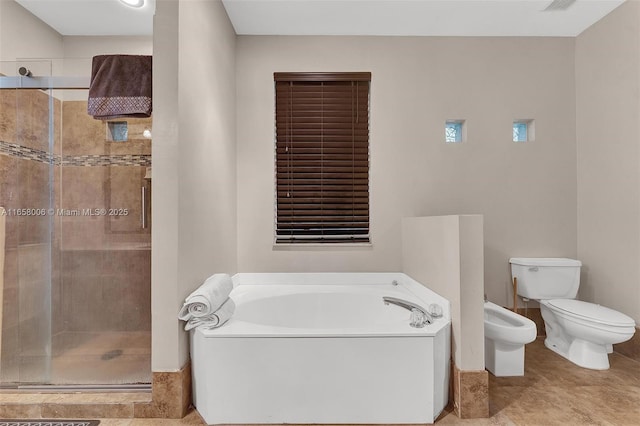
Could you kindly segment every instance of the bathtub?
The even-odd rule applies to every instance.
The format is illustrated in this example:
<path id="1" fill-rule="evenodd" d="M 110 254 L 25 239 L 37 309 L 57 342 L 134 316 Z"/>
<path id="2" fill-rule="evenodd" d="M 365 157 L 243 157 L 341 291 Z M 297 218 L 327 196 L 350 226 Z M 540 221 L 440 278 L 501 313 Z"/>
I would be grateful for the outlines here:
<path id="1" fill-rule="evenodd" d="M 450 361 L 450 315 L 449 302 L 406 275 L 398 273 L 297 273 L 241 274 L 233 276 L 234 288 L 231 295 L 237 306 L 233 318 L 222 327 L 213 330 L 197 329 L 191 331 L 191 351 L 194 406 L 208 424 L 266 424 L 270 423 L 325 424 L 369 424 L 432 423 L 447 404 Z M 426 308 L 435 303 L 442 308 L 442 316 L 422 328 L 410 327 L 410 311 L 395 305 L 383 304 L 383 295 L 411 301 Z"/>

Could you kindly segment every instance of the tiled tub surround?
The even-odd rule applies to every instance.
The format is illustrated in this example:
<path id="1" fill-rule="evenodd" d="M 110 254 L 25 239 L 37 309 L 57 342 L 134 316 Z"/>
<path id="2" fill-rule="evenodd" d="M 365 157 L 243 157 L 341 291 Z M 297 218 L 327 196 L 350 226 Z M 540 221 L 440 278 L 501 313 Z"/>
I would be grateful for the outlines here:
<path id="1" fill-rule="evenodd" d="M 142 129 L 151 127 L 150 119 L 129 120 L 140 135 L 128 132 L 137 139 L 123 143 L 105 142 L 105 124 L 86 115 L 86 102 L 64 102 L 54 99 L 54 151 L 50 149 L 48 136 L 48 94 L 38 90 L 0 90 L 0 206 L 8 208 L 7 225 L 2 345 L 2 357 L 0 361 L 0 383 L 40 382 L 47 376 L 54 384 L 77 383 L 93 375 L 93 383 L 134 383 L 151 381 L 150 360 L 150 229 L 140 229 L 141 185 L 151 186 L 144 177 L 150 162 L 150 140 L 141 138 Z M 128 208 L 128 214 L 116 216 L 67 216 L 57 212 L 52 216 L 17 216 L 10 209 L 43 208 L 49 206 L 49 192 L 52 187 L 56 210 Z M 43 349 L 51 344 L 51 361 Z"/>

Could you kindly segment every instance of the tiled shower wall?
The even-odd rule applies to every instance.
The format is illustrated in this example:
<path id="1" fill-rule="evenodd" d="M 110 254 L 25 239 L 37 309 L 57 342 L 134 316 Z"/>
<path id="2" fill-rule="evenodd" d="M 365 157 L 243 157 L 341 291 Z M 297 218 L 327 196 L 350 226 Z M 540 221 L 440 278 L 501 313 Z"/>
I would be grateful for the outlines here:
<path id="1" fill-rule="evenodd" d="M 54 152 L 49 150 L 49 95 L 38 90 L 0 90 L 0 205 L 10 211 L 6 217 L 5 262 L 4 275 L 0 382 L 37 381 L 45 374 L 45 342 L 53 340 L 53 354 L 57 356 L 55 339 L 66 332 L 141 331 L 150 330 L 150 228 L 141 229 L 141 186 L 150 190 L 150 181 L 144 178 L 150 162 L 151 141 L 141 136 L 142 130 L 152 128 L 150 119 L 127 120 L 131 140 L 122 143 L 108 142 L 104 123 L 86 115 L 86 102 L 54 100 Z M 36 217 L 15 216 L 10 209 L 45 208 L 49 206 L 49 172 L 53 165 L 55 214 Z M 73 214 L 84 209 L 97 210 L 97 215 L 65 215 L 58 208 Z M 108 209 L 127 209 L 127 215 L 108 215 Z M 49 315 L 53 319 L 49 328 Z"/>
<path id="2" fill-rule="evenodd" d="M 107 140 L 106 124 L 88 115 L 86 101 L 67 101 L 62 105 L 62 165 L 55 167 L 61 169 L 61 197 L 55 197 L 61 208 L 72 211 L 101 210 L 108 213 L 89 216 L 60 216 L 58 221 L 62 259 L 62 282 L 65 331 L 150 331 L 151 276 L 150 251 L 150 224 L 144 230 L 141 223 L 142 207 L 142 185 L 147 189 L 147 218 L 150 223 L 150 180 L 145 178 L 151 155 L 151 141 L 142 136 L 143 131 L 151 128 L 151 119 L 126 119 L 129 130 L 129 140 L 125 142 L 112 142 Z"/>

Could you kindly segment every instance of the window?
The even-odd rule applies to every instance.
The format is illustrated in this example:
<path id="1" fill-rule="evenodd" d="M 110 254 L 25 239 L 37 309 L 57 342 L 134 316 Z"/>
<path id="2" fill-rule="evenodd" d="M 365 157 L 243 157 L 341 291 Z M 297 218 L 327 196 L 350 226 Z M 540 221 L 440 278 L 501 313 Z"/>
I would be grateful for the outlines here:
<path id="1" fill-rule="evenodd" d="M 458 143 L 463 142 L 464 138 L 464 120 L 447 120 L 445 123 L 445 142 L 450 143 Z"/>
<path id="2" fill-rule="evenodd" d="M 108 121 L 107 124 L 107 135 L 106 140 L 116 142 L 124 142 L 128 140 L 128 123 L 125 121 Z"/>
<path id="3" fill-rule="evenodd" d="M 534 140 L 534 120 L 515 120 L 513 123 L 513 142 L 525 142 Z"/>
<path id="4" fill-rule="evenodd" d="M 354 243 L 369 242 L 369 90 L 371 73 L 275 73 L 276 106 L 275 110 L 276 132 L 275 154 L 276 184 L 276 243 Z"/>

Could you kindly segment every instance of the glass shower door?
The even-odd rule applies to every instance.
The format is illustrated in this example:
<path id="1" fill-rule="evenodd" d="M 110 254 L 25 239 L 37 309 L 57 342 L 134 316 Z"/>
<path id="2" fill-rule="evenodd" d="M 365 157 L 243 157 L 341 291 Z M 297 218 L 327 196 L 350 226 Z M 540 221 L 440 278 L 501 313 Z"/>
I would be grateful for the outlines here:
<path id="1" fill-rule="evenodd" d="M 51 369 L 52 315 L 52 282 L 54 282 L 51 246 L 53 229 L 53 171 L 54 163 L 53 100 L 50 90 L 30 89 L 1 89 L 0 94 L 0 205 L 1 209 L 0 234 L 4 234 L 4 265 L 2 277 L 2 318 L 0 355 L 0 384 L 36 384 L 49 382 Z M 51 76 L 51 61 L 21 61 L 19 65 L 15 63 L 1 63 L 0 67 L 3 74 L 16 77 L 19 83 L 32 77 L 20 77 L 19 70 L 41 76 Z"/>
<path id="2" fill-rule="evenodd" d="M 151 119 L 122 119 L 112 123 L 95 120 L 87 114 L 87 90 L 45 90 L 24 87 L 53 84 L 52 69 L 59 73 L 55 60 L 0 63 L 0 208 L 0 257 L 0 320 L 0 387 L 59 386 L 91 387 L 145 385 L 151 382 L 150 342 L 151 312 L 151 251 L 150 239 Z M 90 60 L 83 60 L 82 65 L 64 63 L 74 70 L 90 71 Z M 31 76 L 19 76 L 20 67 L 31 70 Z M 127 131 L 113 133 L 114 126 Z"/>
<path id="3" fill-rule="evenodd" d="M 56 196 L 59 226 L 62 282 L 63 330 L 54 336 L 53 381 L 58 384 L 120 385 L 150 382 L 151 278 L 150 213 L 151 119 L 141 118 L 106 121 L 95 120 L 87 114 L 87 93 L 80 96 L 65 96 L 62 111 L 62 161 L 59 171 L 60 184 Z"/>

